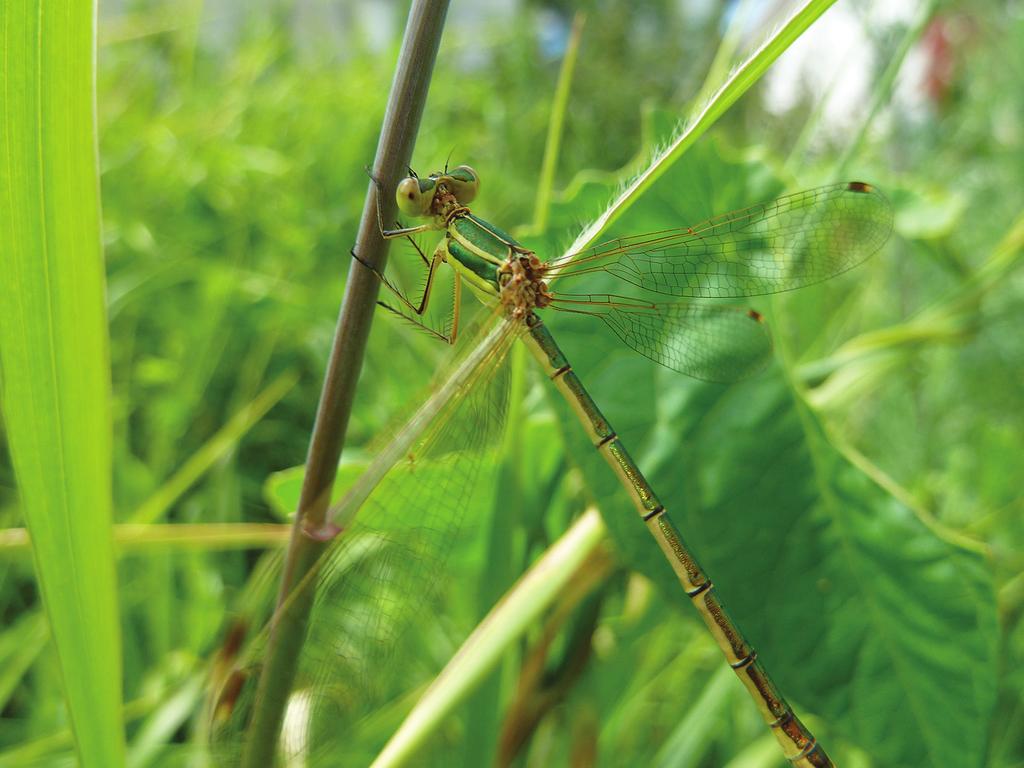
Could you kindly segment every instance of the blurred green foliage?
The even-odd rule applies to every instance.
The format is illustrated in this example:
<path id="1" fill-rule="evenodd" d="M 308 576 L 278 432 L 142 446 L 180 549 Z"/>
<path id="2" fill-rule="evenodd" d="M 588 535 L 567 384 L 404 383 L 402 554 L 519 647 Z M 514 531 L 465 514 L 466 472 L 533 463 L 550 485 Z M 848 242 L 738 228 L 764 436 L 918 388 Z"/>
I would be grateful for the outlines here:
<path id="1" fill-rule="evenodd" d="M 842 765 L 1016 766 L 1024 763 L 1024 577 L 1021 470 L 1024 465 L 1024 276 L 1019 266 L 1024 156 L 1024 18 L 1018 4 L 949 2 L 936 11 L 843 173 L 879 184 L 897 207 L 896 232 L 880 256 L 847 277 L 755 306 L 770 318 L 781 361 L 761 380 L 726 389 L 685 381 L 615 347 L 613 339 L 570 321 L 554 326 L 575 365 L 668 504 L 782 687 Z M 115 414 L 115 506 L 123 522 L 277 375 L 296 372 L 299 383 L 166 513 L 165 523 L 279 521 L 295 479 L 273 474 L 303 461 L 363 199 L 405 12 L 389 5 L 282 3 L 250 8 L 130 5 L 102 15 L 98 98 Z M 683 600 L 675 611 L 624 567 L 601 589 L 590 664 L 538 727 L 520 764 L 561 765 L 593 751 L 601 765 L 779 765 L 778 752 L 740 689 L 722 678 L 720 655 Z M 691 112 L 732 10 L 686 15 L 677 3 L 608 2 L 591 2 L 570 101 L 550 228 L 523 239 L 543 254 L 562 248 L 609 199 L 618 183 Z M 454 3 L 413 164 L 428 172 L 448 158 L 472 164 L 484 180 L 475 210 L 509 230 L 528 225 L 568 17 L 558 4 L 527 3 L 502 11 Z M 909 25 L 851 3 L 842 22 L 866 31 L 873 57 L 848 64 L 824 91 L 802 82 L 792 109 L 774 109 L 765 83 L 744 99 L 620 225 L 623 231 L 671 226 L 832 179 L 880 73 Z M 120 564 L 129 737 L 140 765 L 188 764 L 205 741 L 202 675 L 249 594 L 272 583 L 260 554 L 195 549 L 125 557 Z M 621 562 L 660 580 L 661 562 L 647 542 L 631 543 L 632 510 L 589 469 L 574 473 L 575 429 L 531 378 L 524 453 L 546 457 L 520 518 L 503 530 L 514 577 L 595 496 L 615 528 Z M 38 638 L 35 601 L 26 562 L 4 564 L 3 704 L 0 764 L 51 763 L 67 744 L 56 668 Z M 451 351 L 382 314 L 375 323 L 347 442 L 346 461 L 363 459 L 415 403 Z M 497 521 L 475 520 L 453 551 L 438 617 L 395 656 L 418 656 L 414 674 L 429 680 L 507 581 L 478 583 Z M 486 694 L 443 730 L 430 758 L 445 764 L 488 765 L 518 670 L 511 658 Z M 395 695 L 349 736 L 349 764 L 365 764 L 412 703 Z M 819 106 L 851 78 L 864 66 L 869 88 L 837 124 Z M 398 244 L 389 267 L 407 287 L 417 285 L 416 261 Z M 18 524 L 16 498 L 8 492 L 3 519 Z M 738 41 L 742 51 L 760 36 L 756 21 Z M 807 572 L 801 584 L 779 583 L 777 574 Z"/>

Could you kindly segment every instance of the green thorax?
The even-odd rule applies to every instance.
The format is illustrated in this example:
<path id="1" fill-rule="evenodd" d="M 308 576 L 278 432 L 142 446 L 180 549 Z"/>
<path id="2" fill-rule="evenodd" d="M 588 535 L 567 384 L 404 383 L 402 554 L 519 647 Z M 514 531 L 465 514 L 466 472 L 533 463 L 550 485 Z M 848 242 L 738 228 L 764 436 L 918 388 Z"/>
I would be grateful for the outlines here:
<path id="1" fill-rule="evenodd" d="M 498 294 L 498 269 L 509 260 L 512 255 L 527 252 L 511 236 L 489 223 L 466 211 L 453 217 L 448 225 L 446 248 L 453 267 L 459 270 L 475 289 L 492 296 Z"/>

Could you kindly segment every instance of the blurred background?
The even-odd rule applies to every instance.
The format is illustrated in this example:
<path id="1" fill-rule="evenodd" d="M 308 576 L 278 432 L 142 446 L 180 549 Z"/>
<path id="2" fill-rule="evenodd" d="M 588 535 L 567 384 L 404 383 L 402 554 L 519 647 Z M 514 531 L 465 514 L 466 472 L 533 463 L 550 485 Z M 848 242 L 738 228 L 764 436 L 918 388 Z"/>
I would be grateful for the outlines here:
<path id="1" fill-rule="evenodd" d="M 590 327 L 567 322 L 557 326 L 571 359 L 672 508 L 771 671 L 843 765 L 1024 766 L 1023 500 L 1019 481 L 1024 464 L 1024 276 L 1020 268 L 1024 175 L 1024 2 L 935 2 L 839 0 L 619 225 L 622 232 L 677 226 L 791 191 L 844 179 L 868 180 L 883 189 L 896 210 L 895 232 L 880 255 L 851 274 L 792 296 L 752 303 L 770 319 L 780 360 L 763 380 L 723 391 L 654 368 Z M 318 397 L 408 4 L 346 0 L 100 3 L 98 110 L 115 418 L 115 508 L 121 523 L 287 523 Z M 412 164 L 424 174 L 451 162 L 472 164 L 483 181 L 474 209 L 544 255 L 556 256 L 792 8 L 793 2 L 454 1 L 449 15 Z M 640 572 L 656 551 L 615 540 L 615 566 L 589 607 L 590 651 L 513 759 L 523 765 L 780 766 L 777 748 L 689 607 L 665 608 Z M 128 727 L 137 765 L 196 764 L 203 739 L 206 666 L 260 572 L 264 550 L 227 542 L 143 552 L 128 546 L 120 565 Z M 427 633 L 421 679 L 429 679 L 483 613 L 481 593 L 500 594 L 583 507 L 571 451 L 556 447 L 540 480 L 559 488 L 516 520 L 506 542 L 512 575 L 484 583 L 482 542 L 456 551 L 437 624 Z M 358 463 L 416 401 L 452 351 L 382 313 L 375 319 L 344 460 Z M 6 649 L 0 764 L 54 764 L 68 747 L 57 669 L 37 624 L 37 641 Z M 449 724 L 424 760 L 443 764 L 490 765 L 518 666 L 512 658 L 490 684 L 497 691 L 491 721 L 475 723 L 469 707 Z M 548 217 L 535 217 L 537 186 L 558 75 L 577 10 L 585 13 Z M 39 615 L 28 559 L 4 558 L 3 624 L 24 628 Z M 349 746 L 352 765 L 363 764 L 400 717 L 391 710 Z M 531 439 L 545 446 L 556 412 L 531 378 Z M 417 262 L 400 243 L 391 250 L 389 271 L 414 288 Z M 19 524 L 10 465 L 2 464 L 5 525 Z M 870 582 L 914 583 L 921 588 L 873 594 Z M 794 572 L 808 585 L 788 593 Z"/>

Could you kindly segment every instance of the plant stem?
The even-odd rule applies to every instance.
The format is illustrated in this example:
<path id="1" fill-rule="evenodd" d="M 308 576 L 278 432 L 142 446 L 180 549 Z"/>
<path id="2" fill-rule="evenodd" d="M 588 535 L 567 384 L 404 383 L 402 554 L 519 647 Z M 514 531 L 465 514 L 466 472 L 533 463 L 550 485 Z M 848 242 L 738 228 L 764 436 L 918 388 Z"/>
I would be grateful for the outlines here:
<path id="1" fill-rule="evenodd" d="M 294 585 L 301 584 L 330 542 L 309 537 L 306 530 L 321 530 L 338 466 L 380 283 L 373 272 L 353 260 L 350 269 L 309 447 L 304 479 L 278 595 L 278 610 L 274 619 L 242 758 L 242 765 L 260 768 L 273 764 L 284 712 L 305 635 L 314 590 L 303 589 L 299 595 L 291 595 Z M 412 4 L 374 162 L 373 175 L 385 188 L 393 188 L 410 159 L 425 102 L 449 0 L 415 0 Z M 382 271 L 387 257 L 387 242 L 382 237 L 378 223 L 377 185 L 370 181 L 355 248 L 361 260 Z M 396 216 L 395 201 L 385 194 L 378 207 L 386 222 Z"/>
<path id="2" fill-rule="evenodd" d="M 574 17 L 553 100 L 537 194 L 531 231 L 542 233 L 547 227 L 552 192 L 569 97 L 569 92 L 573 78 L 585 19 L 585 14 L 578 10 Z"/>

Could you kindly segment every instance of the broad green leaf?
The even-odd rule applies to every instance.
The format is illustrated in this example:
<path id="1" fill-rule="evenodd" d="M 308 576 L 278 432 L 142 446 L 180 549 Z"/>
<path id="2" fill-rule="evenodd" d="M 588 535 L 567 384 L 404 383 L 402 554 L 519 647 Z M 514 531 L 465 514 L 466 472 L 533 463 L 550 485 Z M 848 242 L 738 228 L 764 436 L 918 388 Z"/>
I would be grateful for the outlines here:
<path id="1" fill-rule="evenodd" d="M 817 421 L 775 377 L 752 388 L 730 392 L 711 406 L 709 416 L 689 434 L 677 464 L 656 471 L 680 506 L 683 528 L 712 571 L 722 595 L 742 623 L 777 682 L 796 701 L 831 720 L 830 730 L 864 749 L 881 763 L 928 766 L 973 766 L 982 752 L 995 696 L 996 626 L 994 590 L 984 558 L 944 540 L 902 503 L 868 477 L 830 443 Z M 688 493 L 672 482 L 680 465 L 697 469 Z M 696 446 L 712 446 L 725 434 L 731 437 L 702 453 Z"/>
<path id="2" fill-rule="evenodd" d="M 263 494 L 272 510 L 281 521 L 290 520 L 294 515 L 301 490 L 305 469 L 304 465 L 281 470 L 270 475 L 264 483 Z M 366 469 L 368 463 L 364 460 L 343 460 L 339 468 L 332 491 L 331 499 L 332 503 L 337 502 Z"/>
<path id="3" fill-rule="evenodd" d="M 124 758 L 119 621 L 112 536 L 110 373 L 100 229 L 94 116 L 95 4 L 66 0 L 50 3 L 17 0 L 0 8 L 1 92 L 6 95 L 0 129 L 0 255 L 3 277 L 0 297 L 0 355 L 3 377 L 3 416 L 25 521 L 31 533 L 36 574 L 60 662 L 68 710 L 82 766 L 120 766 Z"/>
<path id="4" fill-rule="evenodd" d="M 16 685 L 44 648 L 48 633 L 44 615 L 38 612 L 30 612 L 6 628 L 0 638 L 0 679 L 0 706 L 6 706 Z"/>

